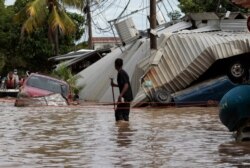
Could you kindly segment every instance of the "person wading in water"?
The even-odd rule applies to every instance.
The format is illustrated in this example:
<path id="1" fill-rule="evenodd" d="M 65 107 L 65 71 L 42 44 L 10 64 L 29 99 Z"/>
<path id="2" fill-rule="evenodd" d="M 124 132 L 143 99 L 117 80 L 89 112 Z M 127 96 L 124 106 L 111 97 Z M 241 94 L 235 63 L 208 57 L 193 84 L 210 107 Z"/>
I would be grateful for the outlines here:
<path id="1" fill-rule="evenodd" d="M 115 68 L 118 72 L 117 77 L 117 84 L 113 83 L 113 80 L 111 80 L 111 86 L 114 87 L 119 87 L 120 94 L 118 98 L 118 102 L 117 107 L 115 110 L 115 117 L 116 121 L 129 121 L 130 106 L 130 102 L 133 100 L 133 96 L 131 87 L 128 74 L 127 73 L 122 67 L 123 67 L 123 60 L 119 58 L 118 57 L 115 61 Z M 123 99 L 125 100 L 122 100 Z"/>

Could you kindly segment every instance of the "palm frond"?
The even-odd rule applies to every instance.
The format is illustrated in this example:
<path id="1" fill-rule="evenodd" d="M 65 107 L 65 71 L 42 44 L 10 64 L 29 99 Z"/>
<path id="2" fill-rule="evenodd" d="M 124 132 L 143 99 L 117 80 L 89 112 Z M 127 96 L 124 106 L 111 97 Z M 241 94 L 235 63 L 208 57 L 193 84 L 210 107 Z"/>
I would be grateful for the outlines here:
<path id="1" fill-rule="evenodd" d="M 17 22 L 23 22 L 22 29 L 21 31 L 23 36 L 24 32 L 30 33 L 32 32 L 38 27 L 44 24 L 44 20 L 45 21 L 47 16 L 46 11 L 46 0 L 36 0 L 29 3 L 20 11 L 14 16 L 14 20 Z"/>
<path id="2" fill-rule="evenodd" d="M 65 11 L 61 11 L 63 12 L 60 12 L 62 18 L 62 22 L 64 23 L 66 30 L 66 32 L 64 33 L 69 34 L 74 33 L 76 30 L 76 26 L 72 19 L 69 17 Z"/>
<path id="3" fill-rule="evenodd" d="M 51 14 L 49 20 L 49 25 L 51 25 L 52 29 L 55 30 L 57 28 L 59 28 L 61 32 L 66 33 L 64 34 L 69 34 L 75 32 L 76 28 L 75 29 L 75 25 L 74 23 L 67 14 L 63 11 L 61 11 L 57 10 L 56 6 L 54 6 Z"/>
<path id="4" fill-rule="evenodd" d="M 56 7 L 57 6 L 54 6 L 49 17 L 49 25 L 51 25 L 52 29 L 55 30 L 59 27 L 59 29 L 63 32 L 65 32 L 65 26 L 62 22 L 60 16 Z"/>
<path id="5" fill-rule="evenodd" d="M 34 18 L 30 17 L 23 23 L 23 24 L 21 32 L 22 36 L 23 36 L 26 31 L 28 34 L 29 34 L 34 31 L 35 27 L 37 27 L 37 25 L 35 21 L 34 22 Z"/>
<path id="6" fill-rule="evenodd" d="M 31 2 L 27 5 L 27 9 L 26 9 L 28 16 L 30 16 L 34 17 L 36 15 L 41 14 L 41 12 L 43 12 L 47 5 L 47 0 L 35 0 Z"/>

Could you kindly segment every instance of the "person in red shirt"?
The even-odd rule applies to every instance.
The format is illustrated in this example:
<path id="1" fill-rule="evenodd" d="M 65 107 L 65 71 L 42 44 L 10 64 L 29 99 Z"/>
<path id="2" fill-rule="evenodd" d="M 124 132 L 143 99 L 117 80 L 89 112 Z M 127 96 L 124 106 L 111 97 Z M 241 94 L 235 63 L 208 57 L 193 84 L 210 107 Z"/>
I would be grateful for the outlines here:
<path id="1" fill-rule="evenodd" d="M 7 76 L 6 83 L 6 88 L 9 89 L 15 89 L 16 85 L 16 83 L 14 75 L 12 71 L 10 71 Z"/>

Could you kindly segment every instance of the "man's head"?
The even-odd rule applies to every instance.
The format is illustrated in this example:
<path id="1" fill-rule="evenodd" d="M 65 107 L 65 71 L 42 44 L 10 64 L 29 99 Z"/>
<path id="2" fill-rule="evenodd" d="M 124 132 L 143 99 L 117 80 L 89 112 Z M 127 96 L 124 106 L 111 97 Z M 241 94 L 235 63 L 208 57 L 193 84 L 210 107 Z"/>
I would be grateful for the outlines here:
<path id="1" fill-rule="evenodd" d="M 121 58 L 117 58 L 115 61 L 115 69 L 118 70 L 122 69 L 123 64 L 123 60 Z"/>
<path id="2" fill-rule="evenodd" d="M 14 69 L 14 73 L 16 76 L 17 73 L 17 69 Z"/>

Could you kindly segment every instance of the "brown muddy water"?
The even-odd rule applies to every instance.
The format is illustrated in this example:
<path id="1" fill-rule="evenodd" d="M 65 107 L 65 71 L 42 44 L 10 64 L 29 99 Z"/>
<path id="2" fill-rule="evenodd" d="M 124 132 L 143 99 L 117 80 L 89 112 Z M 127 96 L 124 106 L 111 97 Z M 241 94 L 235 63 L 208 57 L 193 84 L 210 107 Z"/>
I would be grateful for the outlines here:
<path id="1" fill-rule="evenodd" d="M 248 142 L 240 143 L 236 143 L 232 135 L 220 122 L 218 116 L 218 108 L 214 107 L 198 108 L 200 107 L 176 108 L 143 108 L 131 110 L 130 121 L 128 124 L 116 124 L 114 120 L 113 110 L 112 106 L 88 105 L 69 107 L 36 107 L 18 108 L 13 106 L 13 102 L 0 102 L 0 167 L 7 168 L 11 167 L 20 168 L 60 168 L 105 167 L 109 168 L 116 167 L 150 167 L 184 168 L 209 167 L 213 168 L 217 167 L 221 168 L 228 167 L 250 167 L 250 146 Z"/>

